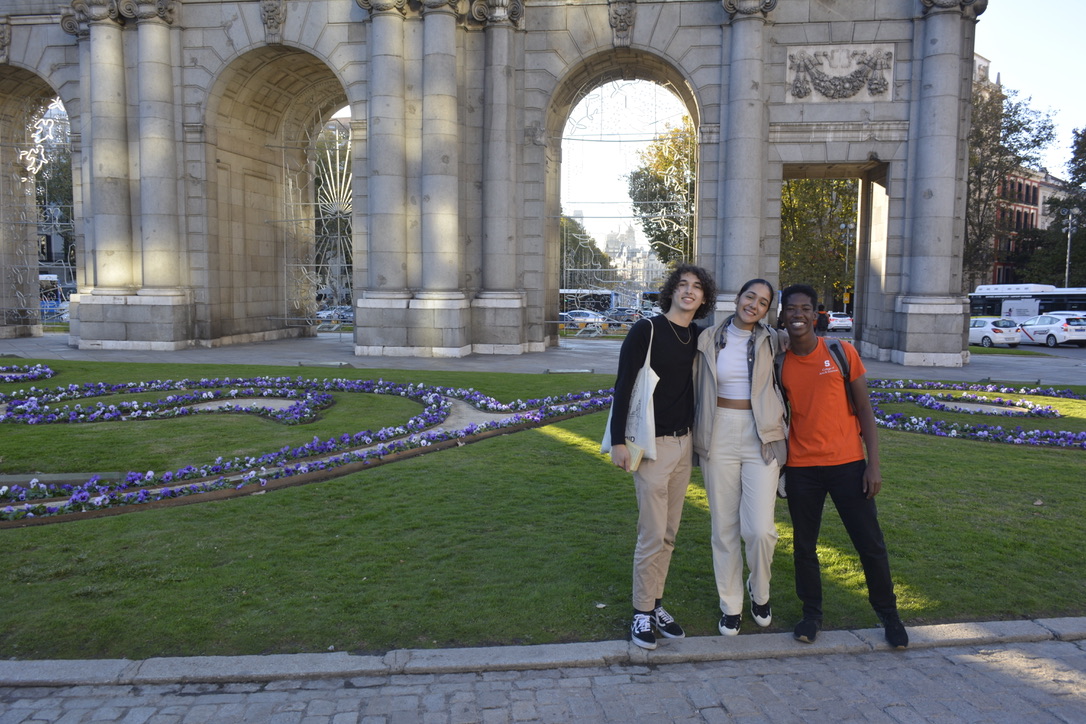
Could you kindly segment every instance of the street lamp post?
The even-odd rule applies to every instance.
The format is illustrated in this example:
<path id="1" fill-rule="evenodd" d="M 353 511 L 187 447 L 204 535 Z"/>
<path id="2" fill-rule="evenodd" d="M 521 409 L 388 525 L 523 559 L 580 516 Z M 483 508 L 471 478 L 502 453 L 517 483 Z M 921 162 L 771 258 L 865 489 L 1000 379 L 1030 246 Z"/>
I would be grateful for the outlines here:
<path id="1" fill-rule="evenodd" d="M 1073 234 L 1077 228 L 1077 217 L 1080 212 L 1080 208 L 1065 208 L 1060 210 L 1060 214 L 1068 217 L 1066 221 L 1067 229 L 1067 239 L 1064 288 L 1069 287 L 1069 279 L 1071 252 L 1071 243 Z"/>
<path id="2" fill-rule="evenodd" d="M 843 311 L 848 312 L 849 292 L 851 288 L 851 280 L 849 276 L 849 267 L 851 243 L 853 232 L 856 227 L 854 223 L 841 223 L 840 228 L 844 236 L 846 246 L 845 257 L 845 272 L 844 274 L 846 286 L 844 297 L 845 302 Z"/>

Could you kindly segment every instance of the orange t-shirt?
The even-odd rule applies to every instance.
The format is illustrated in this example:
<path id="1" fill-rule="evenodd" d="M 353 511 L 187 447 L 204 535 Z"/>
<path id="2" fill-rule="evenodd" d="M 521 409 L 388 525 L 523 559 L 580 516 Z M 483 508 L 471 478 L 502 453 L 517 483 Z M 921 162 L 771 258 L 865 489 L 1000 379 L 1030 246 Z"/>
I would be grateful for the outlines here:
<path id="1" fill-rule="evenodd" d="M 818 338 L 817 345 L 810 354 L 801 357 L 790 350 L 786 353 L 782 370 L 782 380 L 791 410 L 791 419 L 787 465 L 799 467 L 840 465 L 864 459 L 864 451 L 858 418 L 852 412 L 844 386 L 845 382 L 836 360 L 827 347 L 823 338 Z M 841 342 L 850 370 L 850 382 L 867 371 L 853 345 L 846 342 Z"/>

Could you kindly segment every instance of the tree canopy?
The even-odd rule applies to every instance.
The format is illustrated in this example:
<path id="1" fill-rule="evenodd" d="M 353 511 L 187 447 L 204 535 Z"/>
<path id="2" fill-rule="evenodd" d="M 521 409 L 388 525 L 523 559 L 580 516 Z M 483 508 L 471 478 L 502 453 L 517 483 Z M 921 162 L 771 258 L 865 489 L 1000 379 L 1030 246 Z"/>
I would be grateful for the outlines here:
<path id="1" fill-rule="evenodd" d="M 791 284 L 804 283 L 814 287 L 829 309 L 836 298 L 844 305 L 845 293 L 852 291 L 855 272 L 857 183 L 855 179 L 801 179 L 786 181 L 782 187 L 780 284 L 782 288 Z"/>
<path id="2" fill-rule="evenodd" d="M 563 214 L 560 219 L 560 231 L 562 247 L 562 288 L 587 289 L 599 288 L 609 281 L 613 281 L 610 275 L 606 275 L 601 272 L 613 269 L 610 257 L 599 249 L 595 240 L 579 221 Z"/>
<path id="3" fill-rule="evenodd" d="M 684 116 L 679 127 L 665 126 L 665 132 L 661 134 L 639 155 L 640 165 L 627 176 L 629 192 L 634 211 L 654 253 L 666 264 L 677 261 L 689 261 L 693 259 L 694 219 L 695 215 L 697 160 L 695 131 L 690 117 Z"/>
<path id="4" fill-rule="evenodd" d="M 1030 108 L 1028 99 L 1019 101 L 1016 92 L 991 83 L 976 83 L 972 95 L 972 121 L 968 137 L 969 159 L 965 238 L 963 253 L 963 291 L 969 291 L 978 278 L 983 279 L 989 274 L 995 258 L 996 246 L 992 240 L 1009 231 L 1010 215 L 1000 215 L 1000 209 L 1009 201 L 1002 195 L 1006 180 L 1021 167 L 1039 168 L 1042 151 L 1051 143 L 1055 136 L 1054 125 L 1050 116 Z"/>

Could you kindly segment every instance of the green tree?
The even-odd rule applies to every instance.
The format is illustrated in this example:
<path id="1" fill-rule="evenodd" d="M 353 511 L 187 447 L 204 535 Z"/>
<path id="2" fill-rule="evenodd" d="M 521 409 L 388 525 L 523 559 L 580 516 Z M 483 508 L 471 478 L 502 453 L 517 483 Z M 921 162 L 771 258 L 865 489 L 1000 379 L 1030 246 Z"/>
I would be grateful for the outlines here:
<path id="1" fill-rule="evenodd" d="M 1072 156 L 1067 166 L 1069 174 L 1068 187 L 1081 189 L 1086 186 L 1086 128 L 1073 130 Z"/>
<path id="2" fill-rule="evenodd" d="M 609 256 L 598 248 L 596 242 L 579 221 L 563 214 L 560 219 L 560 231 L 562 247 L 562 288 L 583 289 L 594 289 L 603 287 L 612 280 L 611 275 L 603 273 L 613 268 Z"/>
<path id="3" fill-rule="evenodd" d="M 1007 202 L 1002 193 L 1005 180 L 1021 167 L 1040 167 L 1040 154 L 1052 141 L 1055 135 L 1051 117 L 1029 107 L 1029 99 L 1018 101 L 1016 92 L 992 83 L 975 83 L 972 96 L 972 121 L 968 137 L 969 159 L 965 237 L 963 253 L 963 291 L 970 291 L 975 281 L 988 275 L 995 257 L 995 237 L 1010 231 L 1007 220 L 1002 222 L 1000 210 Z"/>
<path id="4" fill-rule="evenodd" d="M 634 211 L 654 253 L 666 264 L 693 259 L 693 246 L 696 192 L 697 148 L 695 131 L 690 117 L 684 116 L 679 127 L 675 128 L 665 124 L 665 132 L 657 136 L 647 148 L 639 154 L 640 165 L 627 176 L 630 197 Z"/>
<path id="5" fill-rule="evenodd" d="M 782 185 L 780 284 L 782 288 L 791 284 L 802 283 L 813 285 L 829 309 L 835 299 L 843 303 L 845 292 L 851 292 L 855 269 L 855 231 L 858 185 L 855 179 L 801 179 L 787 181 Z"/>

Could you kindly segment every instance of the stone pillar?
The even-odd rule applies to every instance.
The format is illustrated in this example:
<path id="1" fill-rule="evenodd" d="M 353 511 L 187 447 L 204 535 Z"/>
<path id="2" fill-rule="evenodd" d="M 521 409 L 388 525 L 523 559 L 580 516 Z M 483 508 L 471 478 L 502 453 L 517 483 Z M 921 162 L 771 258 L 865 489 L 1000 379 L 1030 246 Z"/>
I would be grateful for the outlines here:
<path id="1" fill-rule="evenodd" d="M 128 0 L 122 7 L 122 12 L 137 19 L 139 130 L 139 174 L 142 263 L 142 286 L 139 293 L 149 295 L 177 295 L 182 293 L 178 199 L 177 133 L 173 89 L 174 85 L 170 30 L 173 19 L 173 4 L 165 5 L 157 0 Z"/>
<path id="2" fill-rule="evenodd" d="M 355 353 L 359 355 L 409 355 L 408 330 L 408 302 L 411 296 L 407 286 L 407 245 L 406 208 L 407 158 L 405 132 L 404 0 L 356 0 L 359 5 L 370 12 L 370 89 L 368 129 L 368 216 L 369 226 L 368 275 L 365 286 L 356 302 Z"/>
<path id="3" fill-rule="evenodd" d="M 424 0 L 423 116 L 422 159 L 422 245 L 425 262 L 422 269 L 423 289 L 428 296 L 437 293 L 447 296 L 451 292 L 462 298 L 460 290 L 459 213 L 459 179 L 456 28 L 456 10 L 449 0 Z"/>
<path id="4" fill-rule="evenodd" d="M 481 291 L 473 302 L 476 312 L 473 322 L 474 350 L 481 353 L 521 353 L 525 351 L 524 330 L 525 297 L 521 289 L 517 259 L 518 247 L 515 219 L 515 169 L 516 151 L 513 128 L 513 21 L 510 14 L 510 0 L 488 0 L 472 4 L 475 17 L 486 20 L 486 58 L 484 86 L 483 213 L 483 263 Z"/>
<path id="5" fill-rule="evenodd" d="M 91 175 L 89 212 L 94 230 L 94 248 L 89 250 L 93 258 L 93 295 L 110 297 L 131 294 L 137 286 L 133 257 L 131 216 L 125 73 L 122 32 L 115 3 L 108 0 L 76 0 L 73 4 L 76 14 L 87 27 L 90 47 L 90 87 L 87 94 L 89 98 Z"/>
<path id="6" fill-rule="evenodd" d="M 723 6 L 730 16 L 730 51 L 727 64 L 727 92 L 722 133 L 722 149 L 723 155 L 718 224 L 719 231 L 716 275 L 719 290 L 718 309 L 729 311 L 742 284 L 747 280 L 760 275 L 766 199 L 766 140 L 768 129 L 764 78 L 764 28 L 767 14 L 777 5 L 776 0 L 723 0 Z"/>
<path id="7" fill-rule="evenodd" d="M 369 142 L 370 173 L 369 177 L 370 223 L 370 276 L 367 286 L 367 296 L 376 295 L 398 298 L 410 297 L 406 289 L 407 274 L 404 250 L 406 246 L 406 224 L 405 220 L 406 194 L 405 88 L 403 0 L 360 0 L 360 4 L 371 10 L 371 52 Z"/>
<path id="8" fill-rule="evenodd" d="M 421 160 L 422 289 L 409 304 L 409 346 L 425 356 L 461 357 L 471 352 L 468 323 L 469 305 L 460 287 L 462 259 L 460 250 L 459 197 L 459 139 L 456 34 L 457 16 L 455 6 L 448 0 L 423 0 L 423 82 Z"/>
<path id="9" fill-rule="evenodd" d="M 973 49 L 967 45 L 964 23 L 973 21 L 986 5 L 986 0 L 923 0 L 924 17 L 916 47 L 920 49 L 919 94 L 916 127 L 909 140 L 915 145 L 915 169 L 911 182 L 908 274 L 894 308 L 899 322 L 892 360 L 906 365 L 963 366 L 962 343 L 967 303 L 961 292 L 961 257 L 954 252 L 960 248 L 964 227 L 960 205 L 964 203 L 965 141 L 968 107 L 959 100 L 969 94 L 962 86 L 971 82 Z"/>

